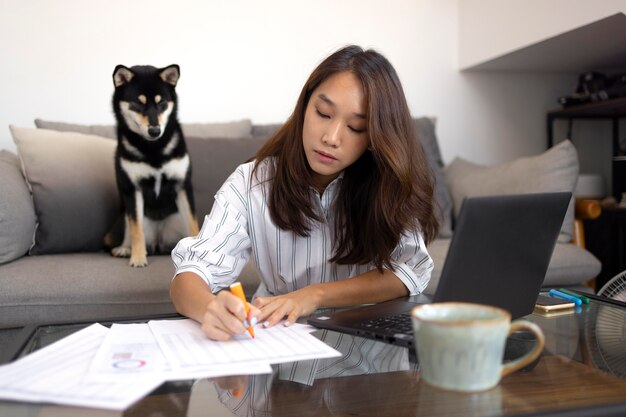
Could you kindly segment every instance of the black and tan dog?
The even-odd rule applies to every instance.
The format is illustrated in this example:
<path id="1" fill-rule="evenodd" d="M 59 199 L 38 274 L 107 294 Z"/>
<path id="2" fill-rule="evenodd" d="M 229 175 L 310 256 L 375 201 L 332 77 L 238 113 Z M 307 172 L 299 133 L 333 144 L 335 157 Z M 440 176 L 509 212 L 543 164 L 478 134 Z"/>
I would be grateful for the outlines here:
<path id="1" fill-rule="evenodd" d="M 163 253 L 171 250 L 182 237 L 198 234 L 198 224 L 195 217 L 194 200 L 191 182 L 191 165 L 181 127 L 177 119 L 177 97 L 175 89 L 180 73 L 178 65 L 171 65 L 164 68 L 157 68 L 150 66 L 134 66 L 129 68 L 118 64 L 113 73 L 114 88 L 113 107 L 117 123 L 117 135 L 118 141 L 115 157 L 116 178 L 122 207 L 122 216 L 114 228 L 105 239 L 105 245 L 109 247 L 113 256 L 130 258 L 129 264 L 134 267 L 147 266 L 147 253 Z"/>

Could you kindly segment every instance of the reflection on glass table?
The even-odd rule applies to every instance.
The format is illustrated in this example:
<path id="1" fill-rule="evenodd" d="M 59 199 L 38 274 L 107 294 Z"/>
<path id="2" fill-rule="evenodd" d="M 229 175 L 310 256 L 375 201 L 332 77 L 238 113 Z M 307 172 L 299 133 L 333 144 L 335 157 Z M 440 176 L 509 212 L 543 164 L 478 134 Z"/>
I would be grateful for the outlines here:
<path id="1" fill-rule="evenodd" d="M 472 394 L 462 394 L 435 389 L 420 379 L 418 365 L 408 360 L 408 350 L 378 342 L 328 331 L 316 331 L 316 335 L 345 354 L 339 358 L 297 362 L 273 367 L 273 374 L 166 383 L 122 413 L 42 405 L 0 402 L 0 415 L 59 416 L 63 415 L 132 416 L 322 416 L 326 415 L 407 416 L 488 416 L 531 414 L 543 416 L 558 412 L 562 415 L 626 415 L 626 393 L 625 344 L 626 308 L 605 302 L 593 301 L 579 310 L 556 316 L 528 315 L 527 319 L 540 325 L 546 337 L 546 347 L 541 358 L 532 370 L 515 373 L 502 379 L 495 389 Z M 35 349 L 57 338 L 77 327 L 41 326 L 25 350 Z"/>

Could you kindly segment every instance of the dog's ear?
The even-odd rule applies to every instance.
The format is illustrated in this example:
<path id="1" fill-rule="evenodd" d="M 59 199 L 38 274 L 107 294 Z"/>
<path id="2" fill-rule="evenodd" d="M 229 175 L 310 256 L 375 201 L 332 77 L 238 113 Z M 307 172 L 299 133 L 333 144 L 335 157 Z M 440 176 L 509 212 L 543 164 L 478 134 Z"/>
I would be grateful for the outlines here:
<path id="1" fill-rule="evenodd" d="M 117 65 L 114 71 L 113 75 L 113 79 L 115 87 L 118 87 L 126 83 L 130 82 L 135 75 L 130 69 L 122 65 Z"/>
<path id="2" fill-rule="evenodd" d="M 178 65 L 174 64 L 167 67 L 161 69 L 159 74 L 162 80 L 167 83 L 171 84 L 172 86 L 176 86 L 177 83 L 180 76 L 180 69 Z"/>

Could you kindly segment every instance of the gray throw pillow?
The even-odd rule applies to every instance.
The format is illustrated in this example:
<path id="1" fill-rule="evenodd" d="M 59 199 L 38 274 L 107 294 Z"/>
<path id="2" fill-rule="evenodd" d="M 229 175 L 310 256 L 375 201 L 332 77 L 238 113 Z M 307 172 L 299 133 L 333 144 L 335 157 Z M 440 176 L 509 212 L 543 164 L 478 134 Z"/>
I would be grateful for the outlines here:
<path id="1" fill-rule="evenodd" d="M 59 132 L 43 129 L 21 128 L 11 126 L 10 129 L 21 159 L 25 177 L 31 189 L 38 223 L 36 228 L 34 244 L 30 250 L 30 254 L 41 254 L 101 250 L 103 237 L 111 227 L 119 210 L 119 201 L 114 172 L 114 153 L 116 142 L 109 139 L 72 132 Z"/>
<path id="2" fill-rule="evenodd" d="M 252 123 L 250 119 L 243 119 L 238 121 L 211 123 L 182 123 L 181 126 L 185 137 L 191 136 L 210 138 L 248 138 L 252 137 Z M 117 135 L 115 125 L 89 125 L 50 121 L 43 120 L 37 118 L 34 122 L 36 127 L 46 129 L 61 131 L 68 131 L 94 135 L 116 139 Z"/>
<path id="3" fill-rule="evenodd" d="M 6 263 L 25 255 L 28 251 L 33 241 L 36 218 L 32 199 L 21 171 L 20 159 L 14 154 L 4 150 L 0 152 L 0 264 Z"/>
<path id="4" fill-rule="evenodd" d="M 242 120 L 226 122 L 202 123 L 182 123 L 181 125 L 185 138 L 190 137 L 213 138 L 226 138 L 235 139 L 252 137 L 252 123 L 250 119 L 242 119 Z"/>
<path id="5" fill-rule="evenodd" d="M 252 127 L 252 137 L 256 139 L 268 139 L 278 131 L 282 126 L 282 124 L 254 124 Z"/>
<path id="6" fill-rule="evenodd" d="M 568 139 L 541 154 L 536 156 L 520 158 L 500 165 L 488 167 L 475 164 L 457 157 L 445 170 L 445 177 L 453 199 L 455 216 L 457 216 L 464 198 L 474 196 L 499 195 L 550 192 L 573 192 L 577 180 L 579 169 L 578 159 L 576 149 Z M 567 211 L 558 241 L 563 242 L 572 241 L 574 213 L 574 199 L 573 196 Z"/>
<path id="7" fill-rule="evenodd" d="M 434 175 L 435 184 L 434 191 L 437 213 L 437 217 L 440 223 L 439 237 L 447 238 L 452 236 L 452 210 L 453 206 L 452 199 L 446 184 L 443 169 L 444 165 L 442 159 L 435 132 L 435 124 L 431 118 L 425 117 L 414 119 L 418 137 L 427 160 Z"/>

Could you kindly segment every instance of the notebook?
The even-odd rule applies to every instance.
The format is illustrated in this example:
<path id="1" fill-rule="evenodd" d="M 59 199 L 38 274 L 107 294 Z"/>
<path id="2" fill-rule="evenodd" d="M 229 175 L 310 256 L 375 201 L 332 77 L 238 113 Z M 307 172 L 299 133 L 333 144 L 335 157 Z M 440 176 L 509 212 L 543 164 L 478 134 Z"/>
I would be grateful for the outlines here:
<path id="1" fill-rule="evenodd" d="M 433 302 L 456 301 L 494 305 L 508 310 L 514 319 L 531 313 L 542 285 L 567 208 L 571 198 L 571 193 L 543 193 L 466 198 L 463 202 L 435 294 L 431 296 L 425 294 L 397 299 L 378 304 L 311 316 L 307 322 L 314 326 L 408 347 L 413 347 L 413 335 L 410 312 L 416 305 Z"/>

